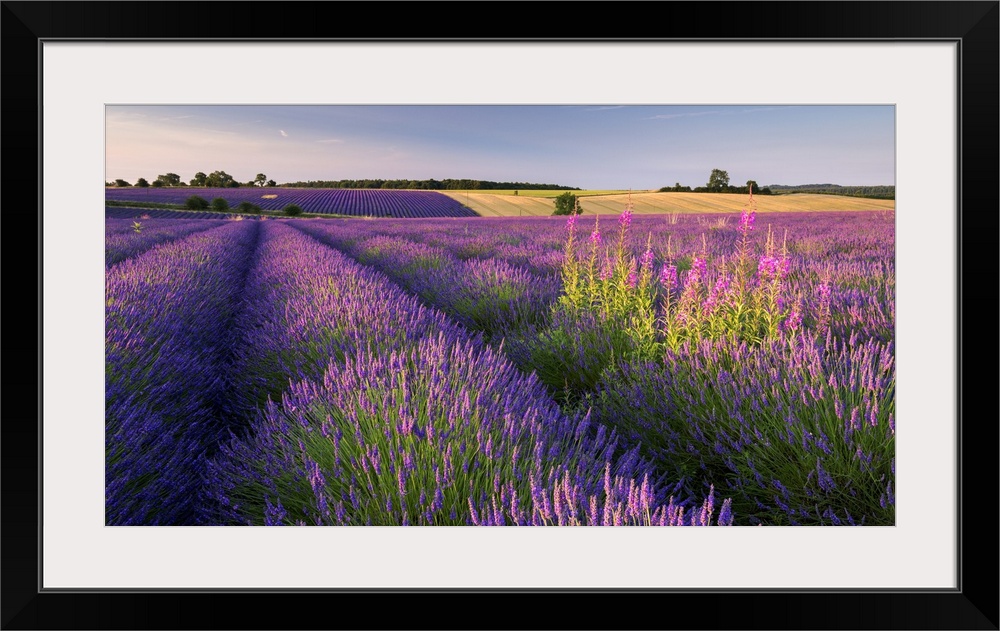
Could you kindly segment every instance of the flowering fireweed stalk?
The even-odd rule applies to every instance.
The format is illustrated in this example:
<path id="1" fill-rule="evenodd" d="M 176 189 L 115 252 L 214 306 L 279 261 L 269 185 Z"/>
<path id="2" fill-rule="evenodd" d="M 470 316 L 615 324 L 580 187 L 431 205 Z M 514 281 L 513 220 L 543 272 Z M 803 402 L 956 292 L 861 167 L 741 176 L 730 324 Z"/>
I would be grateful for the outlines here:
<path id="1" fill-rule="evenodd" d="M 688 525 L 731 524 L 731 502 L 716 506 L 714 490 L 708 489 L 702 502 L 693 504 L 657 478 L 635 449 L 621 446 L 615 433 L 592 423 L 587 415 L 564 415 L 537 380 L 518 371 L 505 357 L 385 279 L 286 225 L 262 226 L 261 246 L 246 284 L 246 305 L 235 329 L 246 331 L 234 364 L 237 391 L 254 387 L 274 393 L 290 373 L 304 377 L 265 403 L 244 431 L 235 431 L 208 463 L 200 524 L 463 525 Z"/>
<path id="2" fill-rule="evenodd" d="M 551 326 L 538 332 L 527 353 L 528 362 L 554 391 L 564 391 L 568 400 L 595 390 L 601 372 L 618 362 L 639 358 L 648 360 L 679 349 L 682 345 L 729 337 L 755 345 L 776 337 L 792 310 L 783 296 L 790 263 L 786 245 L 779 250 L 770 231 L 759 258 L 752 250 L 750 236 L 756 220 L 756 206 L 751 194 L 738 226 L 740 236 L 735 251 L 728 261 L 723 256 L 711 267 L 704 238 L 702 250 L 688 257 L 662 263 L 657 275 L 651 233 L 641 254 L 636 257 L 628 243 L 633 207 L 628 203 L 618 222 L 617 239 L 613 245 L 606 244 L 597 218 L 587 243 L 578 244 L 576 215 L 567 221 L 567 241 L 562 274 L 564 289 L 554 307 Z"/>
<path id="3" fill-rule="evenodd" d="M 675 265 L 665 263 L 660 275 L 662 298 L 660 325 L 665 346 L 675 352 L 685 343 L 731 338 L 755 345 L 776 337 L 782 324 L 792 312 L 784 306 L 782 297 L 790 267 L 790 261 L 786 243 L 779 251 L 769 227 L 763 253 L 757 258 L 751 248 L 750 235 L 755 230 L 756 204 L 751 193 L 738 225 L 739 237 L 734 255 L 727 261 L 724 256 L 713 273 L 709 269 L 705 247 L 692 257 L 690 270 L 684 275 L 682 286 Z"/>

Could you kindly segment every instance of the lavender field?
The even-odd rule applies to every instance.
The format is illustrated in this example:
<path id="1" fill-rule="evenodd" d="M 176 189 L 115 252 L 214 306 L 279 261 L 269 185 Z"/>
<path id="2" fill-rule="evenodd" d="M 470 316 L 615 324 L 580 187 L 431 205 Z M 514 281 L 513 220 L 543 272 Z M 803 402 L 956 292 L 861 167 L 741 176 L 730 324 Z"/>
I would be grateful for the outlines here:
<path id="1" fill-rule="evenodd" d="M 756 214 L 752 202 L 741 215 L 632 215 L 627 206 L 620 217 L 421 219 L 106 219 L 106 523 L 119 525 L 893 525 L 895 477 L 895 218 L 891 212 Z"/>
<path id="2" fill-rule="evenodd" d="M 377 217 L 412 218 L 457 217 L 476 217 L 476 213 L 452 198 L 434 191 L 367 189 L 320 189 L 272 187 L 264 188 L 141 187 L 105 188 L 105 200 L 183 205 L 188 197 L 196 195 L 210 201 L 216 198 L 224 198 L 233 209 L 242 202 L 254 203 L 264 210 L 279 211 L 289 204 L 296 204 L 308 213 Z"/>

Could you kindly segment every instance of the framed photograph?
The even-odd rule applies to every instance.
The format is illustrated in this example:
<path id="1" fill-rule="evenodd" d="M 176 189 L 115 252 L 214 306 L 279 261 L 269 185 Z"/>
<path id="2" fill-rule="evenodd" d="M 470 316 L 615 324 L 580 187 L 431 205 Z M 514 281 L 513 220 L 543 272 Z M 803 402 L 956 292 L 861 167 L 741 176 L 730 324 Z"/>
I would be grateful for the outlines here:
<path id="1" fill-rule="evenodd" d="M 725 30 L 668 24 L 657 37 L 389 39 L 325 33 L 317 3 L 199 3 L 204 21 L 182 17 L 189 4 L 3 2 L 5 164 L 14 233 L 38 230 L 37 409 L 15 413 L 9 395 L 3 452 L 3 628 L 325 628 L 329 619 L 306 623 L 288 613 L 319 606 L 378 606 L 377 628 L 633 628 L 999 628 L 996 513 L 997 446 L 996 402 L 978 394 L 995 390 L 994 361 L 966 363 L 965 339 L 992 354 L 995 344 L 998 154 L 998 2 L 834 3 L 773 3 L 728 6 Z M 163 507 L 124 508 L 119 521 L 107 517 L 105 359 L 106 277 L 97 260 L 105 237 L 104 186 L 130 159 L 111 155 L 111 115 L 159 105 L 182 117 L 184 108 L 336 106 L 481 106 L 684 106 L 685 116 L 730 108 L 885 108 L 893 122 L 895 225 L 894 382 L 894 523 L 860 527 L 612 528 L 345 527 L 337 528 L 194 527 L 152 518 Z M 465 597 L 482 606 L 481 620 L 438 619 L 434 605 Z M 21 390 L 13 359 L 29 353 L 9 332 L 7 391 Z M 685 8 L 718 24 L 718 4 L 689 2 Z M 599 6 L 583 5 L 575 19 L 599 20 Z M 527 614 L 531 601 L 556 604 L 555 610 Z M 266 520 L 285 516 L 269 503 Z M 382 600 L 399 598 L 403 607 L 386 607 Z M 984 329 L 972 316 L 991 315 Z M 135 127 L 152 142 L 152 127 Z"/>

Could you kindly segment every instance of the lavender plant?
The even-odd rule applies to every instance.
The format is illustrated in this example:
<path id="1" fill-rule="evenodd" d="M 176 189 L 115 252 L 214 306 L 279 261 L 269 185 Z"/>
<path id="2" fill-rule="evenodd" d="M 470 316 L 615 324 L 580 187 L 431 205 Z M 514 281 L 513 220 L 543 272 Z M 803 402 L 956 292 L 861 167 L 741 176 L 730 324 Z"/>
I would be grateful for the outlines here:
<path id="1" fill-rule="evenodd" d="M 710 340 L 669 352 L 661 362 L 629 362 L 606 374 L 596 401 L 595 417 L 621 431 L 627 444 L 642 444 L 642 454 L 654 460 L 660 470 L 676 479 L 687 480 L 689 493 L 711 485 L 732 498 L 743 523 L 778 525 L 894 524 L 895 371 L 893 345 L 871 340 L 829 338 L 817 344 L 817 337 L 800 330 L 755 346 L 729 338 Z"/>
<path id="2" fill-rule="evenodd" d="M 236 432 L 208 464 L 207 523 L 386 525 L 606 524 L 706 525 L 733 521 L 729 502 L 724 503 L 713 521 L 714 494 L 710 493 L 699 509 L 683 513 L 690 503 L 660 481 L 632 447 L 619 449 L 616 433 L 594 426 L 586 416 L 563 414 L 535 378 L 521 373 L 498 352 L 424 307 L 377 274 L 356 265 L 285 225 L 266 226 L 258 262 L 248 281 L 247 320 L 266 323 L 247 337 L 234 367 L 252 384 L 269 375 L 304 375 L 277 399 L 268 400 L 245 432 Z M 303 282 L 294 282 L 294 251 L 318 269 Z M 290 370 L 271 357 L 271 348 L 290 360 L 306 358 Z M 347 327 L 343 321 L 363 305 L 371 305 L 364 318 Z M 316 361 L 346 344 L 353 350 L 331 354 L 323 372 Z M 340 341 L 330 346 L 330 324 L 335 324 Z"/>

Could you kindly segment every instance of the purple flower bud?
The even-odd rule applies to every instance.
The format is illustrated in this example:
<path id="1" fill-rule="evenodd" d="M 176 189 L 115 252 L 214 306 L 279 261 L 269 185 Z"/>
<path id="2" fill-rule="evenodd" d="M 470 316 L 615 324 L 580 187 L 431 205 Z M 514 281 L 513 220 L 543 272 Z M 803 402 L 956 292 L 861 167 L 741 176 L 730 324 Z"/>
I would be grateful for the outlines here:
<path id="1" fill-rule="evenodd" d="M 624 229 L 628 229 L 631 223 L 632 217 L 632 212 L 631 207 L 626 207 L 619 219 L 619 223 Z"/>

